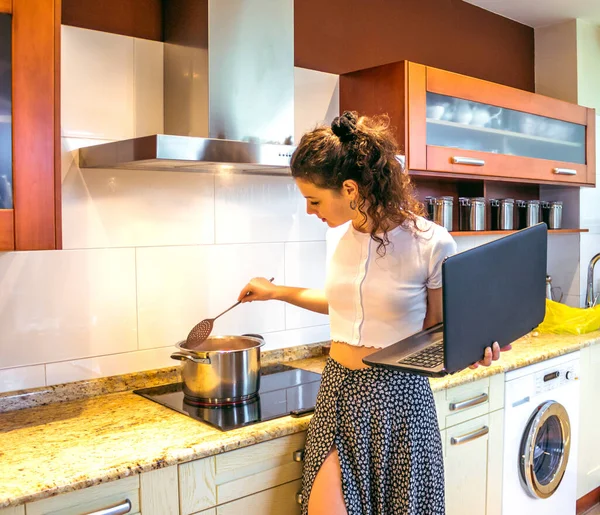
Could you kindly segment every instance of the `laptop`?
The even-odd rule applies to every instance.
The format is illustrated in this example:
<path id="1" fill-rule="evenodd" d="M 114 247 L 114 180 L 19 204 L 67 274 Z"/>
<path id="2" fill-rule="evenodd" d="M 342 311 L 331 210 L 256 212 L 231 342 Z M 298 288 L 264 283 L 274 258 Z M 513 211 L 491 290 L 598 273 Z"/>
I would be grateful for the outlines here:
<path id="1" fill-rule="evenodd" d="M 482 359 L 486 348 L 496 341 L 503 347 L 530 332 L 541 323 L 545 315 L 545 283 L 547 268 L 547 227 L 543 222 L 480 246 L 446 258 L 442 264 L 443 310 L 443 322 L 413 335 L 364 358 L 363 362 L 368 365 L 385 367 L 419 375 L 438 377 L 457 372 Z"/>

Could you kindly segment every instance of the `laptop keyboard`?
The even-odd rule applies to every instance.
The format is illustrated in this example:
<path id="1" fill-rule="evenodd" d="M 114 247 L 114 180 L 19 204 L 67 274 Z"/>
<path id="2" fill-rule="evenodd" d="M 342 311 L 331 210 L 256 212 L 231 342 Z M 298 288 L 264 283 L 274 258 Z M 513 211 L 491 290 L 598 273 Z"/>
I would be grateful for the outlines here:
<path id="1" fill-rule="evenodd" d="M 418 366 L 424 368 L 436 368 L 444 362 L 444 357 L 443 340 L 440 340 L 416 353 L 398 361 L 399 364 Z"/>

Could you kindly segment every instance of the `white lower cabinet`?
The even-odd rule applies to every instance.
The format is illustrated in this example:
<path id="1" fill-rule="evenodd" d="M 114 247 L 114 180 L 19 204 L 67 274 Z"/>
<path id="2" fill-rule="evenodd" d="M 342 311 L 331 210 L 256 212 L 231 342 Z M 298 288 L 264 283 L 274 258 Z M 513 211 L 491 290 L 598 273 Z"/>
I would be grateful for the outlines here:
<path id="1" fill-rule="evenodd" d="M 293 515 L 300 515 L 300 506 L 296 501 L 296 495 L 301 487 L 301 479 L 291 482 L 247 496 L 232 502 L 221 505 L 216 508 L 216 515 Z"/>
<path id="2" fill-rule="evenodd" d="M 93 514 L 114 507 L 131 505 L 131 510 L 127 513 L 132 515 L 140 513 L 140 494 L 139 490 L 140 478 L 139 474 L 133 476 L 99 485 L 26 504 L 26 515 L 72 515 Z"/>
<path id="3" fill-rule="evenodd" d="M 179 494 L 181 515 L 212 514 L 220 515 L 237 514 L 249 515 L 258 514 L 295 513 L 300 511 L 296 501 L 296 495 L 300 489 L 302 466 L 300 455 L 304 449 L 306 433 L 302 432 L 268 441 L 214 456 L 179 465 Z M 216 507 L 216 511 L 210 510 Z"/>
<path id="4" fill-rule="evenodd" d="M 435 393 L 436 406 L 441 430 L 444 457 L 446 504 L 446 515 L 500 515 L 501 507 L 504 394 L 504 375 L 501 374 Z"/>
<path id="5" fill-rule="evenodd" d="M 600 344 L 581 349 L 580 358 L 580 418 L 577 485 L 577 498 L 579 499 L 600 486 L 600 446 L 598 442 L 600 431 Z"/>

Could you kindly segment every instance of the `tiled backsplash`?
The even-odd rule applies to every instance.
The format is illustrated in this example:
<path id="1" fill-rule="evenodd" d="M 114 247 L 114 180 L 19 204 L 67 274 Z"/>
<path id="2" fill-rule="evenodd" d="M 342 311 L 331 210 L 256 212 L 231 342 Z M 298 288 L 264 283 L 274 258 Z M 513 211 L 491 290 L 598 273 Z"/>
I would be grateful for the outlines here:
<path id="1" fill-rule="evenodd" d="M 162 81 L 162 45 L 158 43 L 63 26 L 62 62 L 63 126 L 63 251 L 0 253 L 0 392 L 170 366 L 173 347 L 199 319 L 215 316 L 234 302 L 241 288 L 252 276 L 274 276 L 276 282 L 295 286 L 322 287 L 325 273 L 325 224 L 307 215 L 305 203 L 290 177 L 223 175 L 178 172 L 78 169 L 75 149 L 109 140 L 162 132 Z M 263 333 L 270 349 L 328 340 L 329 332 L 327 317 L 274 301 L 242 305 L 215 322 L 215 334 Z M 297 91 L 308 108 L 297 110 L 296 130 L 306 130 L 321 120 L 330 120 L 339 110 L 336 76 L 296 69 Z M 551 237 L 548 269 L 571 301 L 580 300 L 579 235 Z M 459 251 L 481 244 L 494 237 L 458 237 Z M 600 230 L 585 236 L 591 249 L 599 244 Z M 600 216 L 597 209 L 586 216 L 600 228 Z"/>

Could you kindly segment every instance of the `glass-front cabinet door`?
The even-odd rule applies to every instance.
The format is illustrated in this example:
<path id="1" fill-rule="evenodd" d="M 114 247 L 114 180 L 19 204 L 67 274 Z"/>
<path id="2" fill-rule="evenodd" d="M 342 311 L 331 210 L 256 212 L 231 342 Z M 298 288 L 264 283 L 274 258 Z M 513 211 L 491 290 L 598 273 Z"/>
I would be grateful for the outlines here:
<path id="1" fill-rule="evenodd" d="M 425 94 L 420 97 L 424 100 L 426 156 L 427 170 L 472 175 L 525 179 L 536 182 L 564 182 L 576 184 L 595 184 L 594 123 L 594 111 L 584 107 L 501 85 L 432 68 L 426 67 Z"/>
<path id="2" fill-rule="evenodd" d="M 12 182 L 12 96 L 11 92 L 12 88 L 11 43 L 11 15 L 6 13 L 0 13 L 0 209 L 13 209 Z"/>
<path id="3" fill-rule="evenodd" d="M 14 222 L 13 199 L 13 174 L 12 141 L 12 14 L 0 11 L 0 251 L 14 249 Z"/>
<path id="4" fill-rule="evenodd" d="M 44 250 L 60 248 L 60 94 L 60 0 L 0 0 L 0 252 L 14 250 Z"/>
<path id="5" fill-rule="evenodd" d="M 426 99 L 427 129 L 426 144 L 431 145 L 476 151 L 581 164 L 586 163 L 586 126 L 578 124 L 483 103 L 427 92 Z"/>

